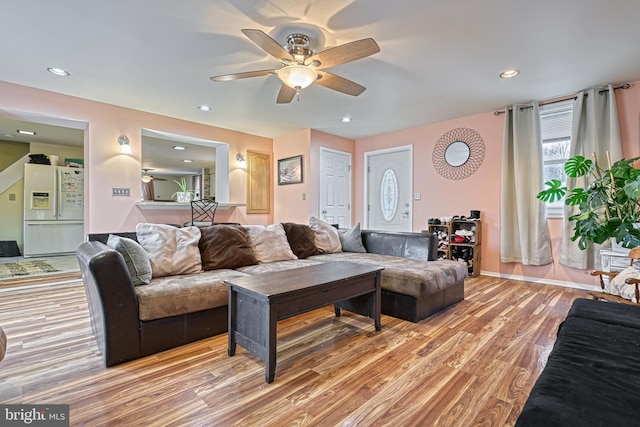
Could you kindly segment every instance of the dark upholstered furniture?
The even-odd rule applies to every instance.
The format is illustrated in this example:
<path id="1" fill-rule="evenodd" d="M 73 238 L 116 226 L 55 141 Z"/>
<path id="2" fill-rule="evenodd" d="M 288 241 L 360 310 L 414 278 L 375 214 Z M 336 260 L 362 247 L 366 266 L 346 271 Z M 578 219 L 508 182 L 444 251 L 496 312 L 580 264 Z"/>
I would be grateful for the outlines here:
<path id="1" fill-rule="evenodd" d="M 425 297 L 420 297 L 382 289 L 382 313 L 388 315 L 410 321 L 417 322 L 464 299 L 464 280 L 454 280 L 449 286 L 434 292 Z M 361 233 L 364 246 L 369 253 L 397 256 L 405 258 L 427 261 L 436 261 L 438 241 L 436 234 L 424 233 L 397 233 L 362 230 Z"/>
<path id="2" fill-rule="evenodd" d="M 77 253 L 87 296 L 93 329 L 106 366 L 111 366 L 222 333 L 227 331 L 227 306 L 204 310 L 167 318 L 144 321 L 139 320 L 137 296 L 123 258 L 120 254 L 105 245 L 109 234 L 90 234 L 87 242 L 83 243 Z M 121 236 L 136 240 L 136 233 L 116 233 Z"/>
<path id="3" fill-rule="evenodd" d="M 544 370 L 535 384 L 516 423 L 518 427 L 559 426 L 640 426 L 640 307 L 631 305 L 584 299 L 578 299 L 573 304 L 566 318 L 559 328 L 557 339 Z"/>
<path id="4" fill-rule="evenodd" d="M 79 247 L 77 254 L 87 296 L 92 324 L 106 366 L 111 366 L 222 333 L 227 332 L 227 305 L 168 317 L 141 321 L 139 306 L 139 297 L 121 254 L 105 245 L 110 234 L 89 234 L 88 240 Z M 425 272 L 418 280 L 420 290 L 411 295 L 382 289 L 382 313 L 407 320 L 416 322 L 463 299 L 465 268 L 462 276 L 455 261 L 434 261 L 437 249 L 437 236 L 425 233 L 399 233 L 362 230 L 363 245 L 371 255 L 370 265 L 386 255 L 400 256 L 399 265 L 385 266 L 384 275 L 400 276 L 407 273 L 403 271 L 402 258 L 429 261 L 429 266 L 417 266 Z M 286 261 L 282 264 L 301 262 L 300 266 L 323 262 L 331 262 L 333 256 L 365 257 L 369 254 L 344 253 L 317 255 L 306 259 Z M 115 234 L 137 240 L 136 232 Z"/>

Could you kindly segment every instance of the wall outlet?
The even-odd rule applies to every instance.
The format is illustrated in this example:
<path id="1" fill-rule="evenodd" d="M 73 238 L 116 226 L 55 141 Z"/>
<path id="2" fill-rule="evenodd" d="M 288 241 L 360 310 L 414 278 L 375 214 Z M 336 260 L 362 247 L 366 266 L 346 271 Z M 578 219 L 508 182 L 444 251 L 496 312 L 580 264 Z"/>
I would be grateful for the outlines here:
<path id="1" fill-rule="evenodd" d="M 414 200 L 421 200 L 421 194 L 420 192 L 416 192 L 415 194 L 414 192 Z"/>
<path id="2" fill-rule="evenodd" d="M 130 197 L 130 188 L 113 187 L 112 190 L 112 196 L 117 196 Z"/>
<path id="3" fill-rule="evenodd" d="M 9 201 L 16 201 L 16 194 L 14 193 L 10 193 L 9 196 Z"/>

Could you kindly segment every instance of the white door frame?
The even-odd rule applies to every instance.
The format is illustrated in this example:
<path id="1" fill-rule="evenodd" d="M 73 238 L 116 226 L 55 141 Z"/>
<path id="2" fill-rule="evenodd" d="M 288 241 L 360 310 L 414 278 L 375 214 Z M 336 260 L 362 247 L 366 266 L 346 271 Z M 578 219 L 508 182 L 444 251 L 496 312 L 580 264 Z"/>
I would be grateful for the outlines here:
<path id="1" fill-rule="evenodd" d="M 348 156 L 349 167 L 348 182 L 347 181 L 348 187 L 347 194 L 349 202 L 350 207 L 349 212 L 349 224 L 352 224 L 353 220 L 352 185 L 353 164 L 352 159 L 352 153 L 320 146 L 319 149 L 320 155 L 320 159 L 319 164 L 321 169 L 322 167 L 323 152 L 328 152 Z M 318 205 L 317 218 L 322 218 L 322 204 L 320 198 L 322 195 L 322 187 L 326 184 L 324 184 L 321 176 L 320 179 L 318 191 Z"/>
<path id="2" fill-rule="evenodd" d="M 364 152 L 364 166 L 363 170 L 364 178 L 363 182 L 364 182 L 363 194 L 364 198 L 363 211 L 363 228 L 369 228 L 369 215 L 368 209 L 369 203 L 368 195 L 369 191 L 369 175 L 368 171 L 369 165 L 369 157 L 377 155 L 394 153 L 408 150 L 412 160 L 413 158 L 413 144 L 400 146 L 377 150 Z M 409 176 L 412 176 L 411 183 L 410 194 L 413 195 L 413 160 L 409 166 L 408 164 L 409 172 Z M 413 230 L 413 197 L 410 197 L 411 205 L 409 209 L 411 227 Z"/>

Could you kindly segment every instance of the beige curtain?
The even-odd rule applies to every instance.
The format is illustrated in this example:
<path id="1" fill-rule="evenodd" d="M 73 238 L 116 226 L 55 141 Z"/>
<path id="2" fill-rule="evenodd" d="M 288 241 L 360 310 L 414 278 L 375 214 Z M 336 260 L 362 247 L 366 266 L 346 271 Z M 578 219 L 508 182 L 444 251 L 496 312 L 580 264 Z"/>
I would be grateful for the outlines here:
<path id="1" fill-rule="evenodd" d="M 614 86 L 609 85 L 608 90 L 604 91 L 600 88 L 579 92 L 576 97 L 574 104 L 570 156 L 581 155 L 590 159 L 595 152 L 600 166 L 607 169 L 606 152 L 609 151 L 612 163 L 622 158 L 621 142 Z M 574 224 L 566 219 L 578 211 L 576 207 L 565 206 L 563 229 L 560 258 L 560 263 L 566 266 L 581 269 L 592 269 L 600 267 L 599 251 L 602 247 L 600 245 L 590 244 L 589 248 L 583 251 L 579 249 L 577 242 L 571 241 Z M 584 187 L 585 177 L 567 182 L 569 189 L 576 186 Z"/>
<path id="2" fill-rule="evenodd" d="M 542 152 L 539 107 L 535 101 L 532 107 L 514 106 L 506 110 L 501 179 L 501 225 L 500 248 L 501 263 L 517 262 L 527 265 L 544 265 L 552 262 L 551 245 L 546 221 L 544 204 L 535 197 L 543 187 L 542 168 Z"/>

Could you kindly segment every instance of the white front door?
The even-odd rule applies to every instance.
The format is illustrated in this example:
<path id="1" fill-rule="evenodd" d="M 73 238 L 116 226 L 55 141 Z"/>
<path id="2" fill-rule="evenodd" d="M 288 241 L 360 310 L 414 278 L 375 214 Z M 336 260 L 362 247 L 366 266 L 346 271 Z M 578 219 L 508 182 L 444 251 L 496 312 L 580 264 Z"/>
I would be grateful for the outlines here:
<path id="1" fill-rule="evenodd" d="M 320 214 L 319 218 L 331 224 L 338 224 L 342 228 L 346 228 L 351 227 L 351 153 L 333 150 L 321 147 L 320 150 L 320 202 L 319 204 Z"/>
<path id="2" fill-rule="evenodd" d="M 413 163 L 412 146 L 405 146 L 395 148 L 375 151 L 365 153 L 366 177 L 366 194 L 365 206 L 367 210 L 365 214 L 367 221 L 366 228 L 377 230 L 392 231 L 412 231 L 412 191 Z"/>

